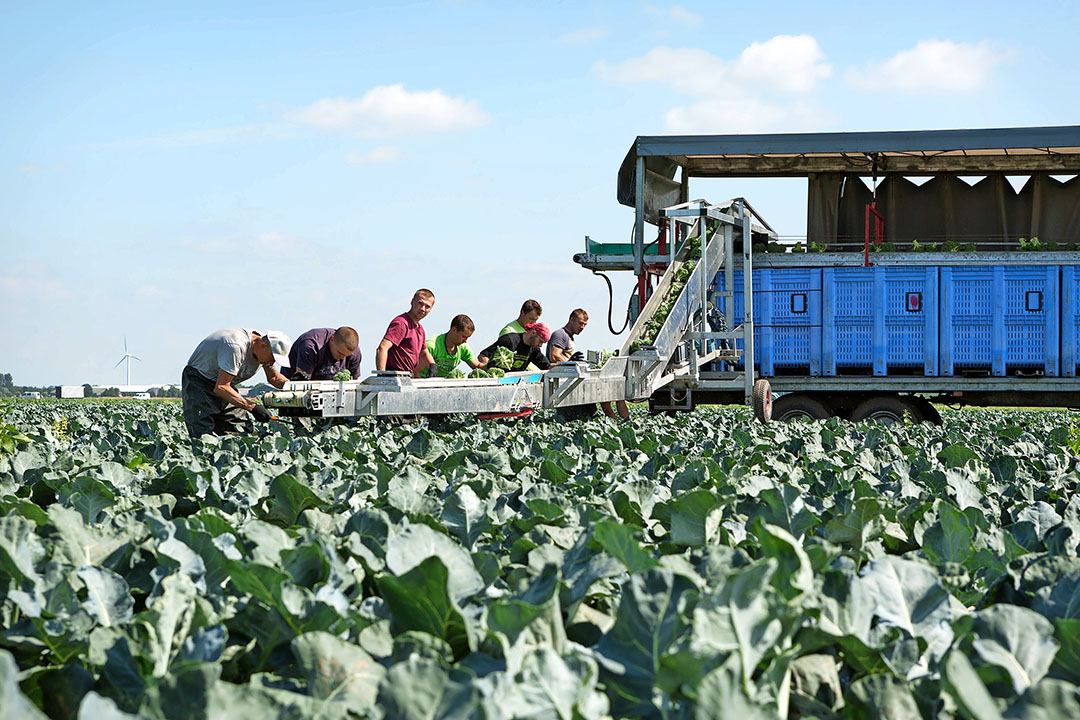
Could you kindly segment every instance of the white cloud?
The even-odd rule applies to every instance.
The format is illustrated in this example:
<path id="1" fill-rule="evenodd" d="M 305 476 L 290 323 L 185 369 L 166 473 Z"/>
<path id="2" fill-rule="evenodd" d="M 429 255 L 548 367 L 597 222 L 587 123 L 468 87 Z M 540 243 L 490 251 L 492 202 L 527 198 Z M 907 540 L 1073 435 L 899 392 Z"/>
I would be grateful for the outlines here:
<path id="1" fill-rule="evenodd" d="M 138 293 L 147 297 L 163 297 L 169 294 L 166 290 L 154 285 L 145 285 L 138 288 Z"/>
<path id="2" fill-rule="evenodd" d="M 882 63 L 869 65 L 863 69 L 852 68 L 848 74 L 849 81 L 862 89 L 926 93 L 970 92 L 985 86 L 993 70 L 1003 59 L 1003 55 L 993 51 L 985 41 L 975 44 L 954 42 L 946 40 L 922 40 L 913 48 L 902 51 Z"/>
<path id="3" fill-rule="evenodd" d="M 365 152 L 351 152 L 346 157 L 347 162 L 354 164 L 390 164 L 395 162 L 401 158 L 402 154 L 400 148 L 393 146 L 380 146 Z"/>
<path id="4" fill-rule="evenodd" d="M 748 132 L 815 130 L 830 122 L 832 118 L 829 112 L 804 101 L 786 104 L 776 103 L 750 97 L 734 102 L 719 98 L 703 100 L 688 106 L 676 106 L 666 112 L 664 118 L 665 131 L 676 134 L 708 134 Z"/>
<path id="5" fill-rule="evenodd" d="M 600 76 L 616 82 L 631 83 L 649 82 L 667 85 L 675 92 L 698 95 L 712 95 L 737 89 L 727 72 L 728 64 L 705 50 L 690 48 L 672 48 L 661 46 L 651 50 L 645 55 L 609 65 L 603 60 L 598 61 L 595 67 Z"/>
<path id="6" fill-rule="evenodd" d="M 698 28 L 702 23 L 703 19 L 701 15 L 689 10 L 681 5 L 676 4 L 668 8 L 663 8 L 651 5 L 645 5 L 644 9 L 647 14 L 672 20 L 689 28 Z"/>
<path id="7" fill-rule="evenodd" d="M 593 28 L 585 28 L 564 34 L 560 37 L 560 41 L 566 43 L 586 43 L 601 39 L 609 34 L 609 29 L 602 27 L 595 27 Z"/>
<path id="8" fill-rule="evenodd" d="M 742 83 L 748 85 L 761 84 L 777 92 L 794 94 L 811 92 L 818 83 L 831 75 L 832 66 L 826 62 L 826 57 L 813 36 L 805 35 L 778 35 L 763 43 L 754 43 L 747 47 L 732 64 L 732 74 Z"/>
<path id="9" fill-rule="evenodd" d="M 732 60 L 718 57 L 703 49 L 656 47 L 643 56 L 612 64 L 601 61 L 596 64 L 597 73 L 612 81 L 628 83 L 650 82 L 666 85 L 674 92 L 701 98 L 697 103 L 670 108 L 664 116 L 666 131 L 678 133 L 706 132 L 710 133 L 813 129 L 828 121 L 830 114 L 807 100 L 798 100 L 791 97 L 812 93 L 833 71 L 815 38 L 807 35 L 792 36 L 780 35 L 763 42 L 753 43 Z"/>
<path id="10" fill-rule="evenodd" d="M 359 99 L 350 100 L 343 97 L 321 99 L 296 114 L 296 119 L 301 123 L 319 128 L 338 130 L 353 129 L 370 136 L 388 136 L 410 131 L 443 132 L 478 127 L 489 123 L 489 117 L 476 101 L 447 95 L 440 90 L 409 92 L 402 84 L 374 87 Z"/>

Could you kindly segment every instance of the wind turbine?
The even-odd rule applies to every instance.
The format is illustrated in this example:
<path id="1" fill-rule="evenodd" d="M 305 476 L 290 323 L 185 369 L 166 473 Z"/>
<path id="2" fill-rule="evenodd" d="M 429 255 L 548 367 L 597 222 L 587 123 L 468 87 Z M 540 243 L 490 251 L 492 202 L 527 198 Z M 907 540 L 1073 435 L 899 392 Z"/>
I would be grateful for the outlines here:
<path id="1" fill-rule="evenodd" d="M 126 373 L 126 385 L 130 386 L 130 363 L 131 359 L 141 361 L 141 359 L 127 351 L 126 335 L 124 338 L 124 347 L 125 353 L 114 367 L 114 369 L 127 360 Z"/>

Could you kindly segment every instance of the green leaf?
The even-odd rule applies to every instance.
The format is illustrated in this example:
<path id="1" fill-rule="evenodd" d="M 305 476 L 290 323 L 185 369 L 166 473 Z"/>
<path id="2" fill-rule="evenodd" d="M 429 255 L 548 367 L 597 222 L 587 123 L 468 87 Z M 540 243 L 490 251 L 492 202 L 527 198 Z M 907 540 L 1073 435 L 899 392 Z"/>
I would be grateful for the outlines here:
<path id="1" fill-rule="evenodd" d="M 391 617 L 391 630 L 394 635 L 409 631 L 426 632 L 449 643 L 455 654 L 455 658 L 459 659 L 473 649 L 467 622 L 451 596 L 448 587 L 448 572 L 446 566 L 438 556 L 430 556 L 401 576 L 384 575 L 377 580 L 378 587 L 389 608 Z"/>
<path id="2" fill-rule="evenodd" d="M 1007 604 L 996 604 L 974 614 L 971 630 L 974 636 L 972 647 L 982 663 L 1002 668 L 1011 680 L 1013 691 L 1018 694 L 1022 693 L 1045 676 L 1053 661 L 1059 645 L 1053 638 L 1053 624 L 1044 617 L 1026 608 Z"/>
<path id="3" fill-rule="evenodd" d="M 947 655 L 943 664 L 943 690 L 951 694 L 965 714 L 975 720 L 1001 720 L 1001 714 L 995 702 L 969 661 L 961 652 L 954 650 Z"/>
<path id="4" fill-rule="evenodd" d="M 77 478 L 62 488 L 59 494 L 61 501 L 78 511 L 82 516 L 85 522 L 92 525 L 100 520 L 104 512 L 116 502 L 116 496 L 105 484 L 94 478 L 87 476 Z"/>
<path id="5" fill-rule="evenodd" d="M 385 675 L 385 669 L 361 648 L 324 632 L 311 632 L 292 639 L 291 647 L 310 694 L 317 699 L 329 702 L 341 702 L 354 711 L 372 708 L 377 696 L 379 684 Z"/>
<path id="6" fill-rule="evenodd" d="M 671 541 L 679 545 L 694 547 L 701 547 L 715 540 L 722 519 L 723 501 L 712 491 L 702 489 L 684 493 L 668 503 L 671 517 Z"/>
<path id="7" fill-rule="evenodd" d="M 685 602 L 696 596 L 696 589 L 691 581 L 664 569 L 655 568 L 633 576 L 624 584 L 615 624 L 596 646 L 601 676 L 607 688 L 612 713 L 615 717 L 630 715 L 652 715 L 657 711 L 653 701 L 657 675 L 664 657 L 689 626 L 683 614 Z"/>
<path id="8" fill-rule="evenodd" d="M 930 560 L 938 564 L 949 562 L 965 564 L 974 552 L 973 542 L 975 535 L 975 529 L 965 514 L 949 502 L 941 502 L 938 506 L 938 521 L 929 527 L 923 535 L 923 551 Z"/>
<path id="9" fill-rule="evenodd" d="M 299 482 L 296 478 L 289 474 L 281 474 L 274 478 L 269 487 L 270 502 L 265 521 L 287 527 L 295 524 L 300 515 L 305 509 L 326 507 L 328 503 L 318 496 L 307 486 Z"/>
<path id="10" fill-rule="evenodd" d="M 456 601 L 461 601 L 483 590 L 485 584 L 467 551 L 448 537 L 424 525 L 410 525 L 390 539 L 387 544 L 386 565 L 389 572 L 398 575 L 403 575 L 429 558 L 438 557 L 449 573 L 449 592 Z"/>
<path id="11" fill-rule="evenodd" d="M 34 523 L 19 515 L 0 516 L 0 570 L 19 582 L 28 581 L 36 584 L 39 578 L 34 564 L 43 558 L 45 551 L 36 533 L 37 529 Z"/>
<path id="12" fill-rule="evenodd" d="M 492 530 L 492 524 L 488 517 L 486 503 L 478 497 L 473 489 L 468 484 L 462 484 L 445 501 L 441 516 L 442 521 L 451 534 L 463 543 L 467 549 L 472 550 L 481 537 Z"/>
<path id="13" fill-rule="evenodd" d="M 941 656 L 953 640 L 951 625 L 953 616 L 948 594 L 934 569 L 922 562 L 889 556 L 871 561 L 859 581 L 875 605 L 874 613 L 882 624 L 898 627 L 911 637 L 924 639 L 935 656 Z"/>
<path id="14" fill-rule="evenodd" d="M 132 714 L 121 711 L 117 705 L 112 699 L 102 696 L 95 692 L 91 691 L 84 696 L 78 710 L 77 720 L 143 720 L 145 716 Z"/>
<path id="15" fill-rule="evenodd" d="M 110 627 L 125 623 L 131 619 L 134 601 L 129 593 L 128 586 L 123 577 L 109 570 L 95 566 L 83 566 L 77 570 L 78 577 L 86 584 L 87 598 L 82 604 L 84 610 L 104 627 Z"/>
<path id="16" fill-rule="evenodd" d="M 849 512 L 834 517 L 825 524 L 825 538 L 831 542 L 850 547 L 854 550 L 856 560 L 861 561 L 866 544 L 883 533 L 887 524 L 886 511 L 889 505 L 882 499 L 871 497 L 864 497 L 855 499 Z"/>
<path id="17" fill-rule="evenodd" d="M 0 649 L 0 717 L 24 720 L 47 720 L 47 716 L 36 707 L 22 692 L 19 686 L 19 671 L 13 657 L 8 651 Z"/>
<path id="18" fill-rule="evenodd" d="M 659 565 L 658 561 L 647 551 L 640 546 L 636 538 L 638 533 L 635 529 L 612 520 L 603 520 L 595 525 L 593 529 L 593 537 L 605 551 L 623 563 L 631 574 L 638 573 Z"/>
<path id="19" fill-rule="evenodd" d="M 907 681 L 891 675 L 879 675 L 866 676 L 855 681 L 851 686 L 847 694 L 849 709 L 855 712 L 857 717 L 873 720 L 890 720 L 894 718 L 919 718 L 921 715 L 918 704 Z"/>

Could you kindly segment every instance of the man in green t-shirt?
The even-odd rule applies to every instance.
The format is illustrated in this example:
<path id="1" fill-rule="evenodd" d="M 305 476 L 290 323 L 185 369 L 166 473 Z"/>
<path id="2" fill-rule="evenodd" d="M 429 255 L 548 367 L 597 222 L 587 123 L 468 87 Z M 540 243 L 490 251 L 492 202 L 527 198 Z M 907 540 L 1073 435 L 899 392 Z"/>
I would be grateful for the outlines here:
<path id="1" fill-rule="evenodd" d="M 539 320 L 542 312 L 541 306 L 538 301 L 530 299 L 524 302 L 516 320 L 503 327 L 499 333 L 499 337 L 511 333 L 524 333 L 527 325 L 535 323 Z"/>
<path id="2" fill-rule="evenodd" d="M 459 314 L 453 318 L 449 331 L 427 340 L 427 347 L 434 360 L 434 366 L 439 377 L 445 377 L 463 361 L 473 368 L 481 367 L 467 342 L 474 332 L 474 323 L 467 315 Z M 432 369 L 429 367 L 427 376 L 432 377 Z"/>

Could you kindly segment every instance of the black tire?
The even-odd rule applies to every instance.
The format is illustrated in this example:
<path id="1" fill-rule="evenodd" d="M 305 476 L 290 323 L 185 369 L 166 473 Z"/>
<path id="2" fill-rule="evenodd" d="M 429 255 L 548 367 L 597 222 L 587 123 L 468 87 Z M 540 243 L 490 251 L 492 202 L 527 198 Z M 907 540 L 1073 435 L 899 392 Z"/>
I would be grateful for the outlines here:
<path id="1" fill-rule="evenodd" d="M 851 422 L 873 421 L 888 425 L 909 422 L 921 422 L 925 419 L 917 403 L 911 399 L 897 396 L 882 395 L 868 398 L 855 407 L 850 416 Z"/>
<path id="2" fill-rule="evenodd" d="M 773 404 L 771 386 L 767 379 L 762 378 L 755 381 L 752 391 L 752 404 L 755 416 L 761 423 L 767 423 L 771 421 L 773 410 Z"/>
<path id="3" fill-rule="evenodd" d="M 943 426 L 943 421 L 937 409 L 927 399 L 919 397 L 913 397 L 909 399 L 916 404 L 922 416 L 921 422 L 929 422 L 939 426 Z"/>
<path id="4" fill-rule="evenodd" d="M 773 420 L 788 422 L 797 420 L 802 421 L 826 419 L 834 415 L 831 409 L 824 403 L 815 398 L 805 394 L 793 393 L 779 397 L 774 401 L 772 413 Z"/>

